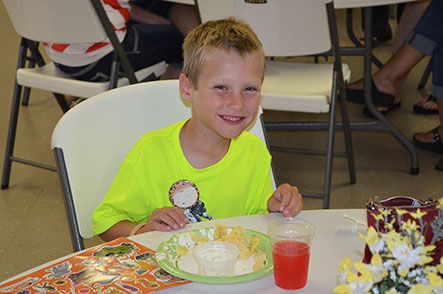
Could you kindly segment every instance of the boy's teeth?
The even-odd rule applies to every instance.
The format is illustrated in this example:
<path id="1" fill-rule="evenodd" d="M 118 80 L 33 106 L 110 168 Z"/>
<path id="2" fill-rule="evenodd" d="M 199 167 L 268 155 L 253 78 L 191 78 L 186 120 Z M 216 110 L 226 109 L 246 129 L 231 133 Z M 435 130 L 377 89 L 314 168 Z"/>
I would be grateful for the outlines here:
<path id="1" fill-rule="evenodd" d="M 239 118 L 232 117 L 228 116 L 223 116 L 223 118 L 231 121 L 237 121 L 241 119 Z"/>

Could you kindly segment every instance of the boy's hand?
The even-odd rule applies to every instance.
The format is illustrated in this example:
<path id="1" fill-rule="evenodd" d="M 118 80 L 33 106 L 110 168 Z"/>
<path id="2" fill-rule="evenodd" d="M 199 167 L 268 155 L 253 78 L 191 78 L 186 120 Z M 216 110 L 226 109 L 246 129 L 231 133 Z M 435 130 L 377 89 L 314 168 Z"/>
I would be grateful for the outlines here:
<path id="1" fill-rule="evenodd" d="M 154 210 L 154 211 L 147 221 L 146 226 L 142 229 L 143 232 L 156 231 L 154 230 L 161 231 L 167 231 L 176 230 L 185 226 L 189 221 L 187 217 L 180 208 L 176 207 L 162 207 L 164 208 Z"/>
<path id="2" fill-rule="evenodd" d="M 269 198 L 268 203 L 268 209 L 270 212 L 281 211 L 285 217 L 292 217 L 298 214 L 302 209 L 303 203 L 302 196 L 299 192 L 297 187 L 292 186 L 286 183 L 281 185 L 274 191 L 273 195 Z"/>

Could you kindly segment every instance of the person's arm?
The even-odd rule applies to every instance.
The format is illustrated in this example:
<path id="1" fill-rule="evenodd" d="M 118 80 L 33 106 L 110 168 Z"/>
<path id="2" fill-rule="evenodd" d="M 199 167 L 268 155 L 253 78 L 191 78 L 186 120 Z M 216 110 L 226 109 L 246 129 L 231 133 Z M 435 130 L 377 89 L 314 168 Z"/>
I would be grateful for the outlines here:
<path id="1" fill-rule="evenodd" d="M 271 212 L 278 212 L 276 211 L 282 212 L 285 217 L 294 217 L 302 210 L 303 204 L 302 196 L 299 192 L 297 187 L 292 186 L 286 183 L 279 186 L 275 191 L 268 201 L 268 210 Z"/>
<path id="2" fill-rule="evenodd" d="M 152 231 L 158 230 L 159 231 L 167 231 L 176 230 L 184 227 L 188 223 L 188 219 L 181 209 L 177 207 L 163 207 L 163 208 L 155 210 L 149 218 L 145 225 L 137 230 L 135 234 Z M 130 235 L 139 224 L 126 220 L 119 222 L 115 224 L 105 232 L 99 235 L 102 240 L 106 241 L 110 241 L 115 239 L 119 237 L 126 237 Z"/>
<path id="3" fill-rule="evenodd" d="M 168 19 L 154 13 L 141 7 L 136 5 L 131 2 L 129 2 L 129 3 L 131 7 L 131 19 L 139 23 L 144 24 L 171 24 L 171 23 Z"/>

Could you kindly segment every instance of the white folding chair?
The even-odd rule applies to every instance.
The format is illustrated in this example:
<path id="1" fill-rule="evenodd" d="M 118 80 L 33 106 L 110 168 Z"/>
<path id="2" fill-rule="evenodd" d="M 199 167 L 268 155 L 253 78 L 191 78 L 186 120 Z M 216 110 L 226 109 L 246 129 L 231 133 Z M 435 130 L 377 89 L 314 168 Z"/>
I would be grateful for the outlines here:
<path id="1" fill-rule="evenodd" d="M 12 161 L 18 162 L 55 171 L 54 167 L 24 159 L 14 157 L 13 153 L 19 109 L 21 99 L 23 105 L 27 105 L 31 87 L 53 92 L 63 112 L 67 111 L 69 107 L 64 97 L 66 95 L 87 98 L 113 88 L 141 81 L 154 80 L 165 71 L 166 65 L 162 62 L 141 70 L 134 72 L 105 12 L 100 0 L 41 0 L 37 1 L 29 0 L 3 0 L 3 3 L 17 33 L 22 37 L 19 52 L 16 76 L 3 170 L 1 189 L 6 189 L 9 185 Z M 105 41 L 108 37 L 114 49 L 115 56 L 109 82 L 86 82 L 73 79 L 58 70 L 52 62 L 46 64 L 41 55 L 38 48 L 39 42 L 62 43 L 92 43 Z M 26 88 L 22 96 L 22 87 Z"/>
<path id="2" fill-rule="evenodd" d="M 221 1 L 215 0 L 196 0 L 202 22 L 232 16 L 245 21 L 251 26 L 262 43 L 267 57 L 305 56 L 331 52 L 334 58 L 334 64 L 301 63 L 267 60 L 267 67 L 262 88 L 262 108 L 266 110 L 317 113 L 329 112 L 329 120 L 325 123 L 265 123 L 266 130 L 328 130 L 327 151 L 317 151 L 271 146 L 271 150 L 289 152 L 294 151 L 315 154 L 326 154 L 324 192 L 319 194 L 301 192 L 305 196 L 323 198 L 323 208 L 329 208 L 329 204 L 333 155 L 346 156 L 348 160 L 350 182 L 355 183 L 355 171 L 349 122 L 344 96 L 345 92 L 345 82 L 350 80 L 350 71 L 347 65 L 341 63 L 334 8 L 331 0 L 286 0 L 246 1 L 228 0 Z M 343 127 L 345 135 L 346 153 L 334 153 L 334 138 L 336 126 L 336 103 L 339 95 L 343 122 L 339 127 Z"/>
<path id="3" fill-rule="evenodd" d="M 78 251 L 84 248 L 83 239 L 92 237 L 92 214 L 103 198 L 117 173 L 121 163 L 138 139 L 148 132 L 168 126 L 178 121 L 188 118 L 191 114 L 190 108 L 183 103 L 181 99 L 177 80 L 142 83 L 131 85 L 105 92 L 85 101 L 68 111 L 60 120 L 54 130 L 52 137 L 52 148 L 54 152 L 61 182 L 74 250 Z M 261 119 L 257 119 L 250 131 L 266 142 Z"/>

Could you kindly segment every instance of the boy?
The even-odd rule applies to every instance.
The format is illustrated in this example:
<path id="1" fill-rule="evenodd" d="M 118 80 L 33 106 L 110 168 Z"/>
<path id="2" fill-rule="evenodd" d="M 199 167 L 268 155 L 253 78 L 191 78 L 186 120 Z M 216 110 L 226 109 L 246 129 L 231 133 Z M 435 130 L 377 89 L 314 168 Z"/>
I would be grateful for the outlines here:
<path id="1" fill-rule="evenodd" d="M 256 118 L 260 100 L 260 91 L 264 73 L 265 59 L 261 43 L 249 26 L 242 22 L 230 19 L 206 22 L 195 29 L 187 36 L 183 45 L 184 57 L 184 67 L 179 79 L 180 91 L 183 99 L 191 104 L 192 117 L 164 129 L 146 134 L 137 143 L 124 161 L 106 196 L 93 215 L 93 231 L 106 241 L 119 237 L 155 230 L 167 231 L 182 228 L 191 220 L 219 218 L 276 211 L 281 211 L 285 217 L 295 216 L 302 209 L 302 199 L 296 188 L 284 183 L 273 194 L 270 173 L 271 157 L 264 143 L 254 135 L 244 131 Z"/>

